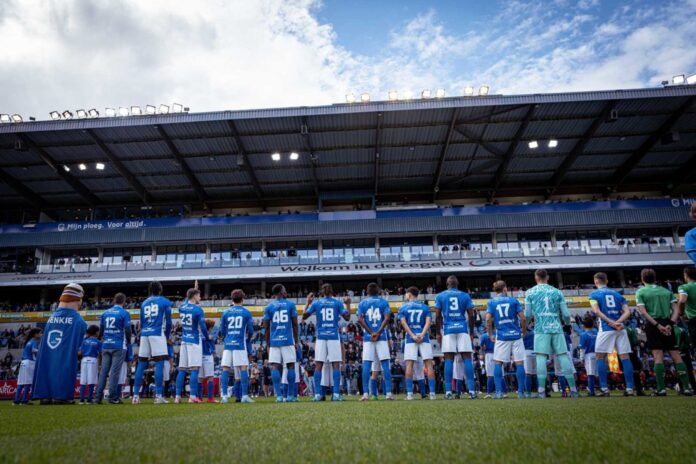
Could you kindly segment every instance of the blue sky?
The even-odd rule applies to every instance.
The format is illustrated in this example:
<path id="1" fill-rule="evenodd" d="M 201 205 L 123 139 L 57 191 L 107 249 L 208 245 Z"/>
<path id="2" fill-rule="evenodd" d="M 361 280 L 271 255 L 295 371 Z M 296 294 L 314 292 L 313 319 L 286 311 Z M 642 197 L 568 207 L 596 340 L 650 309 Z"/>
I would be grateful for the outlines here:
<path id="1" fill-rule="evenodd" d="M 448 95 L 460 95 L 466 85 L 489 84 L 494 93 L 511 94 L 651 87 L 676 74 L 696 72 L 696 0 L 630 1 L 572 0 L 445 1 L 287 0 L 147 0 L 0 0 L 0 33 L 4 39 L 0 52 L 0 111 L 44 118 L 53 109 L 97 108 L 179 102 L 191 107 L 192 111 L 329 104 L 344 101 L 346 93 L 369 92 L 374 100 L 385 99 L 389 90 L 419 94 L 423 88 L 444 88 Z"/>

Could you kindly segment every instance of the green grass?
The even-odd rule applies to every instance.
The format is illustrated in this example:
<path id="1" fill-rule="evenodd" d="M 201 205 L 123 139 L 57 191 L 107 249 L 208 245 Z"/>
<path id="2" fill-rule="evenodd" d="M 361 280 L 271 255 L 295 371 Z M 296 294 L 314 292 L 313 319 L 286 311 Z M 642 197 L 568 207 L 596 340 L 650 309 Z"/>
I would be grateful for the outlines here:
<path id="1" fill-rule="evenodd" d="M 343 402 L 279 404 L 266 400 L 253 404 L 154 405 L 147 403 L 136 406 L 44 406 L 14 407 L 8 402 L 0 402 L 0 462 L 127 462 L 267 462 L 434 462 L 535 462 L 539 464 L 577 462 L 696 462 L 696 398 L 671 396 L 666 398 L 600 398 L 525 400 L 384 401 L 361 403 L 353 399 Z"/>

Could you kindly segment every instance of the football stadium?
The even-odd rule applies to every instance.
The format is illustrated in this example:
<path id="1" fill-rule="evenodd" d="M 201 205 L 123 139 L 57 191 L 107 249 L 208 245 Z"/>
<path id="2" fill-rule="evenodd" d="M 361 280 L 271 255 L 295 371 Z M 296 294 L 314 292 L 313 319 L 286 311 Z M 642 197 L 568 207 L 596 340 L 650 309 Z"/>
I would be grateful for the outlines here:
<path id="1" fill-rule="evenodd" d="M 0 389 L 0 462 L 176 462 L 237 460 L 281 462 L 413 462 L 478 460 L 496 462 L 686 462 L 696 457 L 696 445 L 681 434 L 694 428 L 696 408 L 696 77 L 687 73 L 651 87 L 503 95 L 488 85 L 467 86 L 459 93 L 427 88 L 417 95 L 348 93 L 340 104 L 197 112 L 179 103 L 46 111 L 46 117 L 28 119 L 13 113 L 0 115 Z"/>

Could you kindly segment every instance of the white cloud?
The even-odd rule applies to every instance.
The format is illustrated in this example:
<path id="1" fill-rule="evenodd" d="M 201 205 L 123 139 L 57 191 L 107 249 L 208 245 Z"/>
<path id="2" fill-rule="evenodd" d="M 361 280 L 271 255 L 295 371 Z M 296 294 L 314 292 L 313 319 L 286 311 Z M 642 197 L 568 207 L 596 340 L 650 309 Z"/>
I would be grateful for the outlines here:
<path id="1" fill-rule="evenodd" d="M 343 47 L 332 26 L 316 19 L 321 0 L 210 0 L 205 4 L 180 0 L 122 0 L 107 2 L 95 0 L 0 0 L 0 88 L 5 89 L 0 102 L 0 112 L 18 112 L 45 118 L 50 110 L 170 102 L 177 101 L 190 106 L 193 111 L 339 103 L 346 92 L 370 91 L 374 98 L 385 98 L 387 90 L 410 90 L 417 94 L 423 88 L 445 87 L 449 94 L 459 94 L 466 84 L 490 83 L 494 91 L 508 94 L 653 86 L 677 73 L 696 71 L 696 47 L 692 46 L 696 20 L 696 0 L 661 4 L 659 8 L 640 0 L 615 7 L 607 17 L 600 17 L 596 1 L 587 0 L 507 1 L 495 17 L 481 17 L 469 30 L 453 32 L 439 19 L 440 12 L 431 9 L 414 16 L 392 30 L 380 53 L 374 56 L 358 55 Z M 362 31 L 356 22 L 355 34 Z"/>

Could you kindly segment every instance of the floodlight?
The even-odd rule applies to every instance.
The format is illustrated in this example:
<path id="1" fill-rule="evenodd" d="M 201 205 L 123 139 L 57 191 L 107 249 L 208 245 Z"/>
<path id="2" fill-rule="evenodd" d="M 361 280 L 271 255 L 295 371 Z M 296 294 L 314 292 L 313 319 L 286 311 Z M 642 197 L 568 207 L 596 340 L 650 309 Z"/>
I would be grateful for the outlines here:
<path id="1" fill-rule="evenodd" d="M 431 98 L 431 90 L 429 89 L 424 89 L 421 94 L 421 98 L 426 99 Z"/>
<path id="2" fill-rule="evenodd" d="M 63 120 L 64 119 L 72 119 L 73 117 L 73 113 L 67 110 L 62 113 Z"/>
<path id="3" fill-rule="evenodd" d="M 690 85 L 692 85 L 696 84 L 696 74 L 692 74 L 686 78 L 686 83 Z"/>
<path id="4" fill-rule="evenodd" d="M 361 102 L 366 103 L 370 101 L 370 97 L 369 93 L 362 93 L 361 96 Z"/>
<path id="5" fill-rule="evenodd" d="M 131 115 L 142 115 L 142 109 L 138 106 L 131 106 L 131 110 L 130 108 Z"/>
<path id="6" fill-rule="evenodd" d="M 60 112 L 56 111 L 52 111 L 51 113 L 50 111 L 50 116 L 53 120 L 57 120 L 61 119 L 61 115 Z"/>
<path id="7" fill-rule="evenodd" d="M 109 117 L 115 117 L 116 115 L 117 114 L 115 109 L 113 108 L 106 108 L 105 111 L 106 116 Z"/>
<path id="8" fill-rule="evenodd" d="M 104 170 L 105 168 L 105 164 L 100 162 L 97 162 L 95 166 L 97 170 Z"/>
<path id="9" fill-rule="evenodd" d="M 556 148 L 558 145 L 558 140 L 554 139 L 552 139 L 548 141 L 548 147 L 551 148 Z"/>
<path id="10" fill-rule="evenodd" d="M 183 111 L 183 105 L 176 103 L 175 102 L 172 106 L 172 113 L 182 113 Z"/>
<path id="11" fill-rule="evenodd" d="M 129 115 L 129 111 L 128 108 L 122 107 L 120 107 L 119 110 L 119 116 L 123 116 L 124 117 Z"/>
<path id="12" fill-rule="evenodd" d="M 445 90 L 441 88 L 440 88 L 436 90 L 436 98 L 444 98 L 445 96 Z"/>
<path id="13" fill-rule="evenodd" d="M 280 153 L 276 153 L 278 152 L 274 153 L 273 152 L 272 157 L 271 155 L 273 161 L 277 161 L 276 162 L 281 160 L 281 156 Z"/>
<path id="14" fill-rule="evenodd" d="M 486 85 L 481 85 L 479 89 L 479 96 L 484 96 L 488 95 L 490 90 L 490 86 Z"/>
<path id="15" fill-rule="evenodd" d="M 169 106 L 167 105 L 161 104 L 159 107 L 159 113 L 162 114 L 168 114 L 169 112 Z"/>
<path id="16" fill-rule="evenodd" d="M 80 171 L 85 171 L 87 168 L 86 164 L 82 163 L 81 162 L 78 166 L 78 167 Z"/>
<path id="17" fill-rule="evenodd" d="M 464 89 L 464 95 L 467 96 L 472 96 L 474 92 L 474 90 L 473 86 L 466 86 Z"/>
<path id="18" fill-rule="evenodd" d="M 63 169 L 67 172 L 70 172 L 70 167 L 67 165 L 63 165 Z"/>
<path id="19" fill-rule="evenodd" d="M 88 112 L 83 109 L 78 109 L 76 112 L 78 118 L 81 119 L 87 118 L 88 114 L 86 113 Z"/>
<path id="20" fill-rule="evenodd" d="M 537 141 L 535 140 L 528 142 L 529 149 L 535 149 L 539 146 Z"/>
<path id="21" fill-rule="evenodd" d="M 88 113 L 91 118 L 98 118 L 99 116 L 99 111 L 94 108 L 93 108 L 89 110 Z"/>
<path id="22" fill-rule="evenodd" d="M 403 92 L 403 99 L 406 100 L 411 100 L 413 97 L 413 92 L 409 90 Z"/>
<path id="23" fill-rule="evenodd" d="M 299 159 L 299 154 L 296 152 L 292 152 L 289 157 L 290 159 L 290 160 L 294 161 Z"/>
<path id="24" fill-rule="evenodd" d="M 355 102 L 356 100 L 355 96 L 353 93 L 345 94 L 346 102 L 350 104 Z"/>
<path id="25" fill-rule="evenodd" d="M 12 117 L 13 122 L 18 123 L 24 122 L 23 121 L 23 119 L 21 115 L 17 114 L 13 114 Z"/>
<path id="26" fill-rule="evenodd" d="M 673 76 L 672 80 L 672 84 L 675 85 L 681 85 L 685 84 L 686 80 L 686 78 L 684 74 L 679 75 Z"/>
<path id="27" fill-rule="evenodd" d="M 151 115 L 157 114 L 156 113 L 156 107 L 152 105 L 146 105 L 146 114 Z"/>
<path id="28" fill-rule="evenodd" d="M 390 101 L 394 101 L 398 100 L 398 91 L 394 90 L 392 90 L 388 92 L 388 100 Z"/>

